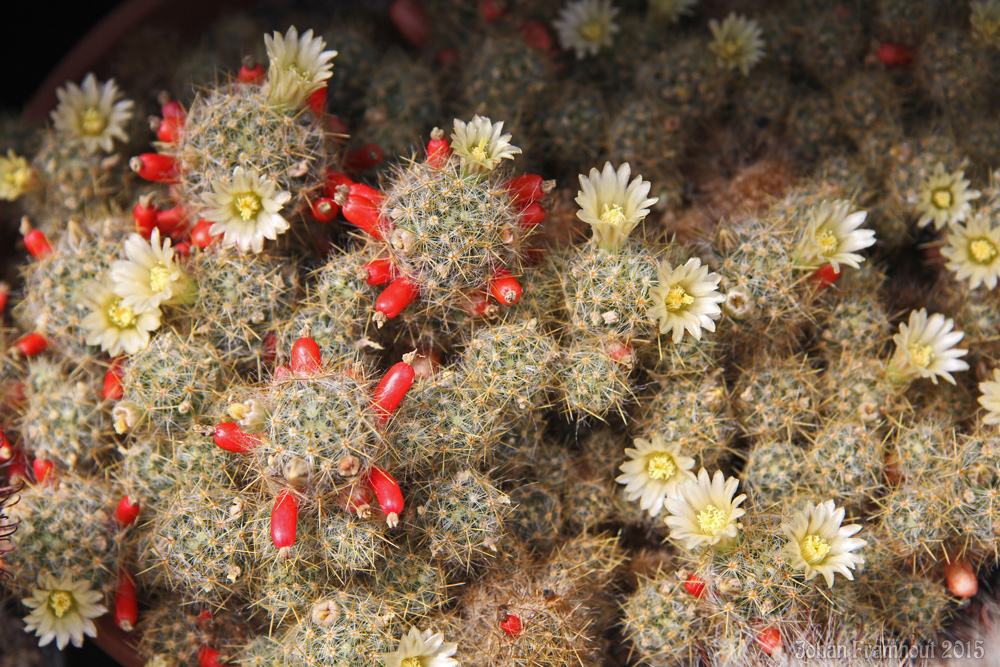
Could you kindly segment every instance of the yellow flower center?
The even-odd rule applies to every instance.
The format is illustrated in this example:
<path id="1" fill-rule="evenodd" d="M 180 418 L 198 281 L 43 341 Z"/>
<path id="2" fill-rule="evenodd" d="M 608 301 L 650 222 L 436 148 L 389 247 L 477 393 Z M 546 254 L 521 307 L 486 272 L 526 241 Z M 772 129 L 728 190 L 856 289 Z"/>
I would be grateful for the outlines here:
<path id="1" fill-rule="evenodd" d="M 109 306 L 107 310 L 107 314 L 112 323 L 120 329 L 131 327 L 136 319 L 132 307 L 121 307 L 121 298 L 116 298 Z"/>
<path id="2" fill-rule="evenodd" d="M 808 565 L 812 566 L 822 562 L 829 552 L 831 547 L 828 541 L 823 538 L 816 535 L 810 535 L 800 542 L 800 551 L 803 558 Z"/>
<path id="3" fill-rule="evenodd" d="M 923 368 L 927 368 L 935 358 L 935 356 L 932 348 L 927 345 L 915 344 L 908 347 L 912 362 L 916 365 Z"/>
<path id="4" fill-rule="evenodd" d="M 62 618 L 67 611 L 72 608 L 74 600 L 72 596 L 69 592 L 56 590 L 52 592 L 49 597 L 49 604 L 55 614 L 58 618 Z"/>
<path id="5" fill-rule="evenodd" d="M 738 56 L 742 48 L 742 42 L 733 40 L 723 42 L 721 51 L 726 59 L 733 59 Z"/>
<path id="6" fill-rule="evenodd" d="M 399 667 L 422 667 L 422 664 L 419 658 L 413 657 L 402 659 Z"/>
<path id="7" fill-rule="evenodd" d="M 997 36 L 1000 31 L 1000 20 L 992 18 L 984 18 L 978 22 L 976 28 L 984 40 L 991 42 L 996 39 Z"/>
<path id="8" fill-rule="evenodd" d="M 818 232 L 815 236 L 815 240 L 822 254 L 827 257 L 831 256 L 836 253 L 839 243 L 837 238 L 833 233 L 825 229 Z"/>
<path id="9" fill-rule="evenodd" d="M 953 196 L 951 190 L 948 188 L 940 188 L 933 191 L 931 198 L 933 205 L 939 209 L 949 209 L 953 204 Z"/>
<path id="10" fill-rule="evenodd" d="M 581 26 L 580 33 L 585 40 L 592 43 L 600 43 L 603 41 L 606 31 L 604 22 L 598 21 L 592 21 Z"/>
<path id="11" fill-rule="evenodd" d="M 238 195 L 234 198 L 234 206 L 236 211 L 245 222 L 254 217 L 261 210 L 262 205 L 260 196 L 253 192 L 246 192 Z"/>
<path id="12" fill-rule="evenodd" d="M 107 126 L 107 119 L 96 107 L 89 107 L 81 113 L 80 122 L 80 127 L 84 134 L 94 136 L 101 134 Z"/>
<path id="13" fill-rule="evenodd" d="M 988 264 L 998 253 L 997 247 L 989 240 L 984 238 L 979 238 L 970 242 L 969 247 L 969 253 L 973 260 L 982 264 Z"/>
<path id="14" fill-rule="evenodd" d="M 661 452 L 651 456 L 646 467 L 650 478 L 658 480 L 669 479 L 675 475 L 677 471 L 677 466 L 673 457 L 669 453 Z"/>
<path id="15" fill-rule="evenodd" d="M 25 192 L 33 179 L 33 173 L 26 161 L 20 158 L 9 160 L 0 157 L 0 170 L 3 174 L 4 183 L 6 187 L 4 188 L 12 192 L 15 199 Z M 9 163 L 10 167 L 6 169 L 3 163 Z"/>
<path id="16" fill-rule="evenodd" d="M 685 291 L 681 285 L 671 287 L 664 301 L 666 309 L 670 312 L 676 312 L 685 306 L 694 302 L 694 298 Z"/>
<path id="17" fill-rule="evenodd" d="M 703 511 L 698 513 L 697 518 L 702 533 L 708 536 L 713 536 L 728 525 L 728 518 L 727 514 L 713 505 L 709 504 Z"/>
<path id="18" fill-rule="evenodd" d="M 472 149 L 471 154 L 472 159 L 480 163 L 485 163 L 488 157 L 486 147 L 487 137 L 483 137 L 475 148 Z"/>
<path id="19" fill-rule="evenodd" d="M 622 207 L 616 204 L 612 205 L 605 204 L 604 208 L 600 216 L 601 222 L 614 226 L 618 226 L 625 222 L 626 219 Z"/>
<path id="20" fill-rule="evenodd" d="M 301 69 L 294 63 L 287 66 L 287 71 L 294 76 L 299 80 L 303 82 L 308 82 L 312 80 L 312 76 L 308 72 Z"/>
<path id="21" fill-rule="evenodd" d="M 167 285 L 172 274 L 172 271 L 161 263 L 159 263 L 150 271 L 150 288 L 152 292 L 157 293 L 161 292 Z"/>

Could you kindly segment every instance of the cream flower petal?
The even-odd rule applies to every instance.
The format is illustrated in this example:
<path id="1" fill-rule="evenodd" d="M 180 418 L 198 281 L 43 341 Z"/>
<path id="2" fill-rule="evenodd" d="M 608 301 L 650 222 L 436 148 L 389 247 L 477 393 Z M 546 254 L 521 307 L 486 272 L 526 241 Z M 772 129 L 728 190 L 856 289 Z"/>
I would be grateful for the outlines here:
<path id="1" fill-rule="evenodd" d="M 123 245 L 128 260 L 115 260 L 111 266 L 111 278 L 115 294 L 120 297 L 122 307 L 131 307 L 136 314 L 158 308 L 161 304 L 170 303 L 184 296 L 190 286 L 190 281 L 174 258 L 174 252 L 169 237 L 161 243 L 159 230 L 154 228 L 148 242 L 140 234 L 132 234 Z"/>
<path id="2" fill-rule="evenodd" d="M 723 548 L 735 539 L 740 525 L 736 521 L 745 514 L 745 510 L 738 507 L 746 498 L 745 493 L 734 498 L 739 482 L 736 478 L 725 478 L 721 471 L 717 471 L 712 479 L 703 467 L 696 478 L 683 483 L 676 488 L 674 495 L 663 501 L 668 513 L 665 522 L 671 529 L 670 537 L 687 550 L 692 550 L 702 545 Z"/>
<path id="3" fill-rule="evenodd" d="M 887 368 L 889 376 L 898 381 L 909 381 L 921 378 L 930 378 L 936 385 L 938 377 L 942 377 L 952 384 L 956 384 L 951 372 L 968 370 L 968 364 L 958 358 L 967 355 L 968 350 L 954 348 L 965 337 L 962 332 L 952 331 L 955 323 L 941 314 L 928 315 L 926 309 L 911 312 L 908 323 L 901 323 L 899 332 L 893 338 L 896 348 Z"/>
<path id="4" fill-rule="evenodd" d="M 395 651 L 381 655 L 385 667 L 404 667 L 404 662 L 412 658 L 422 667 L 458 667 L 459 662 L 452 657 L 457 650 L 457 643 L 444 643 L 444 636 L 440 633 L 432 633 L 429 629 L 422 632 L 415 627 L 411 627 L 406 635 L 401 638 L 400 643 Z M 407 667 L 411 666 L 414 661 L 405 663 Z"/>
<path id="5" fill-rule="evenodd" d="M 90 589 L 89 582 L 74 580 L 69 573 L 57 578 L 49 573 L 39 577 L 30 597 L 22 601 L 31 611 L 25 619 L 25 632 L 34 632 L 39 638 L 39 645 L 43 647 L 54 640 L 61 651 L 71 641 L 76 648 L 82 646 L 84 635 L 97 636 L 96 628 L 91 619 L 106 613 L 107 609 L 100 603 L 103 597 L 101 593 Z"/>
<path id="6" fill-rule="evenodd" d="M 713 19 L 708 23 L 714 39 L 709 44 L 709 48 L 716 57 L 719 65 L 728 69 L 739 69 L 744 75 L 748 75 L 749 69 L 763 57 L 765 43 L 758 23 L 745 17 L 731 12 L 721 23 Z"/>
<path id="7" fill-rule="evenodd" d="M 995 225 L 987 215 L 980 213 L 969 218 L 967 225 L 956 223 L 949 226 L 946 243 L 941 249 L 941 254 L 947 259 L 946 268 L 954 272 L 957 280 L 968 280 L 970 290 L 984 284 L 991 290 L 996 287 L 1000 276 L 1000 225 Z"/>
<path id="8" fill-rule="evenodd" d="M 625 448 L 625 454 L 630 458 L 618 468 L 624 473 L 616 478 L 617 482 L 625 485 L 625 493 L 629 500 L 638 500 L 641 508 L 648 511 L 651 516 L 656 516 L 662 509 L 665 498 L 671 494 L 681 482 L 695 478 L 690 471 L 695 462 L 693 458 L 682 455 L 678 443 L 666 443 L 658 433 L 649 440 L 637 438 L 633 441 L 635 448 Z"/>
<path id="9" fill-rule="evenodd" d="M 124 129 L 132 116 L 133 101 L 129 100 L 119 100 L 120 93 L 113 79 L 101 84 L 97 83 L 94 74 L 90 73 L 85 78 L 80 88 L 71 82 L 56 91 L 60 103 L 51 115 L 55 128 L 71 141 L 81 143 L 88 152 L 95 152 L 100 149 L 106 152 L 112 152 L 114 139 L 124 142 L 128 140 Z"/>
<path id="10" fill-rule="evenodd" d="M 110 276 L 103 282 L 91 281 L 81 290 L 81 300 L 92 310 L 81 322 L 82 327 L 87 333 L 86 344 L 98 346 L 113 356 L 123 353 L 131 355 L 148 345 L 150 332 L 159 328 L 161 314 L 158 307 L 136 314 L 132 308 L 122 305 L 122 299 L 115 294 Z"/>
<path id="11" fill-rule="evenodd" d="M 559 16 L 553 21 L 561 46 L 567 50 L 574 50 L 577 58 L 581 59 L 588 55 L 596 55 L 601 48 L 612 46 L 614 35 L 620 30 L 614 19 L 619 10 L 610 4 L 610 0 L 576 0 L 565 5 L 560 11 Z"/>
<path id="12" fill-rule="evenodd" d="M 807 582 L 818 575 L 823 576 L 829 587 L 833 587 L 834 574 L 838 572 L 853 581 L 853 567 L 864 563 L 863 558 L 851 552 L 866 545 L 867 541 L 851 538 L 863 527 L 859 525 L 841 526 L 845 516 L 844 508 L 837 508 L 831 499 L 819 505 L 807 504 L 805 509 L 797 513 L 781 527 L 788 540 L 782 551 L 788 557 L 792 567 L 804 570 Z"/>
<path id="13" fill-rule="evenodd" d="M 648 215 L 650 207 L 657 202 L 659 198 L 648 198 L 651 183 L 638 176 L 629 183 L 631 168 L 626 162 L 616 170 L 607 161 L 602 171 L 592 168 L 588 176 L 579 175 L 581 188 L 575 200 L 580 208 L 576 217 L 591 225 L 599 247 L 613 251 L 620 247 L 634 228 Z"/>
<path id="14" fill-rule="evenodd" d="M 326 43 L 321 37 L 314 37 L 311 28 L 300 36 L 295 26 L 291 26 L 283 36 L 278 31 L 264 37 L 269 63 L 267 83 L 267 97 L 272 104 L 281 106 L 298 107 L 305 103 L 309 96 L 324 86 L 324 82 L 331 77 L 333 65 L 330 61 L 337 55 L 337 51 L 325 51 Z"/>
<path id="15" fill-rule="evenodd" d="M 934 171 L 922 184 L 918 193 L 917 210 L 921 215 L 918 221 L 918 227 L 924 227 L 934 221 L 935 229 L 942 229 L 945 225 L 964 221 L 972 210 L 970 202 L 981 197 L 980 191 L 967 188 L 971 182 L 964 178 L 964 171 L 946 172 L 943 164 L 938 162 Z"/>
<path id="16" fill-rule="evenodd" d="M 983 418 L 983 424 L 990 425 L 1000 424 L 1000 369 L 995 369 L 993 373 L 993 379 L 982 382 L 978 385 L 981 395 L 978 401 L 986 411 L 986 413 Z"/>
<path id="17" fill-rule="evenodd" d="M 703 266 L 699 258 L 691 258 L 682 266 L 673 269 L 665 259 L 658 268 L 658 285 L 649 289 L 650 296 L 655 305 L 646 312 L 649 319 L 658 324 L 660 333 L 672 332 L 673 343 L 679 343 L 685 331 L 700 340 L 702 329 L 715 332 L 715 321 L 721 317 L 720 304 L 726 299 L 717 289 L 721 278 L 718 274 L 710 273 L 707 266 Z"/>
<path id="18" fill-rule="evenodd" d="M 287 220 L 278 213 L 291 198 L 290 192 L 278 191 L 274 181 L 261 178 L 256 171 L 246 171 L 241 167 L 235 167 L 230 183 L 218 180 L 212 182 L 213 191 L 203 194 L 204 203 L 210 208 L 204 214 L 204 218 L 214 223 L 210 229 L 210 234 L 223 237 L 224 246 L 235 246 L 244 252 L 261 253 L 264 239 L 274 240 L 290 226 Z"/>
<path id="19" fill-rule="evenodd" d="M 510 144 L 511 134 L 501 134 L 503 122 L 491 123 L 490 119 L 477 115 L 468 123 L 454 119 L 454 131 L 451 137 L 451 146 L 454 153 L 460 157 L 465 168 L 472 173 L 480 173 L 490 171 L 500 164 L 503 159 L 513 159 L 514 155 L 521 153 L 521 149 Z"/>

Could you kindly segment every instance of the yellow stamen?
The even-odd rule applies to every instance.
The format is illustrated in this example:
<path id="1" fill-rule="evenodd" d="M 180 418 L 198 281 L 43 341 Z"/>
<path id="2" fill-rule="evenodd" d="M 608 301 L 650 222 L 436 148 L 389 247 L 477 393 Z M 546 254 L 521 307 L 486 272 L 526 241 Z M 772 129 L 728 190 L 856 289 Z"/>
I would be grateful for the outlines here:
<path id="1" fill-rule="evenodd" d="M 742 42 L 738 41 L 725 41 L 722 46 L 722 52 L 727 59 L 733 59 L 739 54 L 742 48 Z"/>
<path id="2" fill-rule="evenodd" d="M 166 287 L 173 272 L 161 263 L 159 263 L 150 271 L 150 288 L 152 292 L 157 293 L 161 292 Z"/>
<path id="3" fill-rule="evenodd" d="M 647 471 L 650 477 L 657 480 L 673 478 L 677 471 L 677 466 L 675 460 L 669 453 L 662 452 L 654 455 L 649 459 L 647 466 Z"/>
<path id="4" fill-rule="evenodd" d="M 107 126 L 107 118 L 97 108 L 89 107 L 81 113 L 80 124 L 82 132 L 87 135 L 95 136 L 101 134 Z"/>
<path id="5" fill-rule="evenodd" d="M 822 254 L 827 257 L 831 256 L 836 253 L 839 243 L 839 242 L 836 236 L 828 230 L 825 229 L 818 232 L 815 236 L 815 240 Z"/>
<path id="6" fill-rule="evenodd" d="M 261 198 L 255 192 L 245 192 L 234 197 L 234 207 L 243 220 L 247 221 L 254 217 L 262 208 Z"/>
<path id="7" fill-rule="evenodd" d="M 600 216 L 601 222 L 614 226 L 618 226 L 625 222 L 626 219 L 622 207 L 616 204 L 612 205 L 605 204 L 604 208 Z"/>
<path id="8" fill-rule="evenodd" d="M 413 657 L 402 659 L 399 667 L 423 667 L 419 658 Z"/>
<path id="9" fill-rule="evenodd" d="M 831 548 L 828 541 L 816 535 L 810 535 L 800 542 L 800 551 L 805 562 L 812 566 L 822 562 L 829 552 Z"/>
<path id="10" fill-rule="evenodd" d="M 606 30 L 604 22 L 593 21 L 580 27 L 580 33 L 585 41 L 593 43 L 601 43 L 604 38 Z"/>
<path id="11" fill-rule="evenodd" d="M 934 206 L 939 209 L 949 209 L 953 204 L 953 196 L 949 188 L 941 188 L 933 191 L 931 198 L 931 200 Z"/>
<path id="12" fill-rule="evenodd" d="M 486 147 L 487 137 L 483 137 L 475 148 L 471 152 L 471 156 L 474 161 L 481 163 L 485 163 L 488 157 Z"/>
<path id="13" fill-rule="evenodd" d="M 983 264 L 988 264 L 998 253 L 997 247 L 989 240 L 984 238 L 980 238 L 972 241 L 969 245 L 969 252 L 974 261 Z"/>
<path id="14" fill-rule="evenodd" d="M 908 347 L 912 362 L 919 367 L 926 368 L 931 364 L 935 357 L 933 350 L 930 346 L 918 344 L 915 344 Z"/>
<path id="15" fill-rule="evenodd" d="M 728 517 L 726 513 L 710 504 L 706 507 L 704 511 L 698 513 L 697 518 L 702 533 L 708 536 L 713 536 L 728 525 Z"/>
<path id="16" fill-rule="evenodd" d="M 107 314 L 112 323 L 118 328 L 123 329 L 132 326 L 135 320 L 135 316 L 131 307 L 121 307 L 121 298 L 116 298 L 109 306 L 107 310 Z"/>
<path id="17" fill-rule="evenodd" d="M 312 80 L 312 76 L 306 71 L 301 70 L 296 64 L 291 64 L 287 67 L 287 71 L 297 78 L 299 80 L 303 82 L 308 82 Z"/>
<path id="18" fill-rule="evenodd" d="M 74 600 L 71 594 L 65 591 L 53 591 L 49 597 L 49 604 L 55 614 L 58 618 L 62 618 L 67 611 L 72 608 Z"/>
<path id="19" fill-rule="evenodd" d="M 694 298 L 690 295 L 681 286 L 677 285 L 671 288 L 665 298 L 665 307 L 670 312 L 676 312 L 685 306 L 694 302 Z"/>

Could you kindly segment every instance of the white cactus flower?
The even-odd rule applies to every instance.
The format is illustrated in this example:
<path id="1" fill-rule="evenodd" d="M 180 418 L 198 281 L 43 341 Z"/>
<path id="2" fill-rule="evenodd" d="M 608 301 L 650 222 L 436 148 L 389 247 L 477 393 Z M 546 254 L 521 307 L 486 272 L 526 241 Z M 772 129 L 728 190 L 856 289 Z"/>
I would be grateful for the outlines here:
<path id="1" fill-rule="evenodd" d="M 917 208 L 921 215 L 917 224 L 922 228 L 933 222 L 938 231 L 946 225 L 964 221 L 972 210 L 970 202 L 981 197 L 981 191 L 969 189 L 970 181 L 964 178 L 964 171 L 946 172 L 943 164 L 939 162 L 936 166 L 934 172 L 924 181 L 919 190 Z"/>
<path id="2" fill-rule="evenodd" d="M 69 574 L 58 577 L 48 574 L 39 577 L 30 597 L 22 600 L 23 604 L 32 610 L 25 619 L 25 632 L 33 632 L 40 638 L 39 646 L 45 646 L 55 639 L 58 649 L 62 650 L 70 641 L 76 647 L 82 647 L 84 635 L 94 637 L 98 634 L 93 619 L 108 611 L 100 602 L 103 598 L 102 592 L 91 590 L 89 582 L 76 580 Z"/>
<path id="3" fill-rule="evenodd" d="M 650 209 L 659 199 L 647 197 L 652 185 L 638 176 L 629 183 L 631 166 L 624 162 L 616 171 L 608 161 L 601 172 L 592 167 L 589 176 L 579 175 L 581 188 L 575 200 L 580 207 L 576 217 L 592 226 L 598 246 L 607 250 L 616 250 L 626 241 L 629 234 L 648 214 Z"/>
<path id="4" fill-rule="evenodd" d="M 899 332 L 893 336 L 896 348 L 887 368 L 889 376 L 896 380 L 905 382 L 921 378 L 929 378 L 936 385 L 938 377 L 942 377 L 952 384 L 956 384 L 951 372 L 968 370 L 968 364 L 958 358 L 967 355 L 968 350 L 954 348 L 964 336 L 963 332 L 953 331 L 954 321 L 938 313 L 928 316 L 926 309 L 910 312 L 909 323 L 901 323 Z"/>
<path id="5" fill-rule="evenodd" d="M 111 153 L 115 139 L 124 142 L 129 141 L 124 129 L 132 116 L 133 100 L 120 99 L 121 94 L 113 79 L 98 85 L 94 73 L 88 73 L 80 87 L 69 81 L 64 88 L 59 88 L 56 92 L 60 103 L 51 115 L 55 128 L 72 141 L 81 143 L 88 152 L 95 152 L 99 149 Z"/>
<path id="6" fill-rule="evenodd" d="M 662 510 L 664 501 L 676 488 L 679 484 L 695 476 L 690 471 L 695 462 L 693 458 L 681 455 L 678 443 L 666 443 L 660 435 L 656 434 L 650 439 L 637 438 L 632 442 L 636 447 L 623 450 L 629 459 L 618 468 L 624 473 L 616 478 L 617 482 L 625 485 L 625 494 L 630 501 L 638 500 L 641 508 L 648 511 L 650 516 L 656 516 Z"/>
<path id="7" fill-rule="evenodd" d="M 959 223 L 950 225 L 945 244 L 941 249 L 941 254 L 947 259 L 946 268 L 954 272 L 957 280 L 968 280 L 970 289 L 974 289 L 983 284 L 990 290 L 996 288 L 1000 274 L 1000 225 L 994 224 L 990 218 L 984 214 L 978 214 L 971 217 L 966 225 Z"/>
<path id="8" fill-rule="evenodd" d="M 700 340 L 703 328 L 709 331 L 715 331 L 715 321 L 721 317 L 720 304 L 727 298 L 717 290 L 722 277 L 715 273 L 709 273 L 708 267 L 702 265 L 700 258 L 691 258 L 682 266 L 674 268 L 665 260 L 658 266 L 658 285 L 649 289 L 650 298 L 656 303 L 646 314 L 654 323 L 658 323 L 660 334 L 671 332 L 673 343 L 679 343 L 685 332 Z"/>
<path id="9" fill-rule="evenodd" d="M 272 104 L 299 108 L 315 92 L 323 87 L 332 74 L 332 59 L 337 56 L 337 51 L 328 51 L 324 40 L 320 37 L 314 37 L 311 28 L 300 36 L 295 26 L 291 26 L 283 36 L 276 31 L 271 35 L 264 36 L 269 62 L 267 81 L 267 97 Z"/>
<path id="10" fill-rule="evenodd" d="M 859 229 L 866 219 L 867 211 L 850 212 L 850 202 L 843 200 L 831 202 L 824 202 L 808 211 L 809 220 L 796 250 L 796 264 L 814 268 L 828 264 L 839 274 L 841 264 L 857 268 L 865 258 L 855 251 L 872 246 L 875 242 L 875 231 L 868 229 Z"/>
<path id="11" fill-rule="evenodd" d="M 454 132 L 451 136 L 451 148 L 461 159 L 468 172 L 481 173 L 490 171 L 500 164 L 503 159 L 513 159 L 514 155 L 521 153 L 521 149 L 510 144 L 511 134 L 502 134 L 503 122 L 492 123 L 489 118 L 477 115 L 469 123 L 456 119 L 454 121 Z"/>
<path id="12" fill-rule="evenodd" d="M 577 59 L 582 59 L 588 55 L 596 55 L 602 47 L 610 47 L 619 28 L 614 21 L 619 9 L 611 5 L 610 0 L 579 0 L 569 3 L 562 8 L 557 18 L 553 22 L 563 49 L 575 51 Z"/>
<path id="13" fill-rule="evenodd" d="M 457 650 L 457 644 L 453 642 L 445 643 L 443 634 L 439 633 L 434 634 L 429 630 L 420 631 L 415 627 L 411 627 L 406 635 L 401 638 L 400 643 L 395 651 L 381 656 L 385 667 L 458 667 L 459 662 L 452 657 Z"/>
<path id="14" fill-rule="evenodd" d="M 707 471 L 702 467 L 696 479 L 688 480 L 677 487 L 673 495 L 665 500 L 664 505 L 668 512 L 665 522 L 671 529 L 670 538 L 677 541 L 684 549 L 693 550 L 703 545 L 711 546 L 717 550 L 725 550 L 736 538 L 740 525 L 737 521 L 746 511 L 738 506 L 746 499 L 745 493 L 733 498 L 740 481 L 732 477 L 726 478 L 720 470 L 710 479 Z"/>
<path id="15" fill-rule="evenodd" d="M 842 526 L 846 510 L 837 507 L 831 499 L 818 505 L 807 504 L 805 509 L 796 513 L 790 520 L 780 527 L 788 539 L 783 551 L 793 568 L 804 570 L 806 582 L 821 574 L 829 587 L 833 587 L 834 575 L 839 572 L 849 580 L 853 580 L 852 568 L 864 563 L 864 559 L 852 552 L 866 545 L 866 541 L 851 537 L 863 528 L 859 525 Z"/>
<path id="16" fill-rule="evenodd" d="M 205 203 L 210 209 L 203 215 L 205 219 L 214 223 L 210 229 L 210 234 L 222 237 L 225 246 L 236 246 L 242 251 L 262 252 L 264 239 L 274 240 L 290 226 L 287 220 L 278 213 L 291 198 L 291 193 L 278 190 L 275 181 L 268 179 L 262 179 L 256 171 L 246 171 L 241 167 L 235 167 L 230 183 L 220 180 L 212 181 L 213 192 L 203 195 Z"/>
<path id="17" fill-rule="evenodd" d="M 731 12 L 721 23 L 713 19 L 708 23 L 714 39 L 709 44 L 709 48 L 716 57 L 719 66 L 729 69 L 739 69 L 744 75 L 748 75 L 750 68 L 763 58 L 765 44 L 760 26 L 756 21 Z"/>

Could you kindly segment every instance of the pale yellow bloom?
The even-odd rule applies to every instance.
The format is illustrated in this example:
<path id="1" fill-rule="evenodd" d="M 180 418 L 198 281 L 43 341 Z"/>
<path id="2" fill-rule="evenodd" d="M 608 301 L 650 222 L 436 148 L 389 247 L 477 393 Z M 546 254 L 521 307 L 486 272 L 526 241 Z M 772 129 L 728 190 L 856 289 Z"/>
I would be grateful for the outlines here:
<path id="1" fill-rule="evenodd" d="M 804 570 L 807 581 L 821 574 L 826 580 L 828 587 L 832 587 L 835 573 L 839 572 L 849 580 L 853 580 L 852 568 L 864 563 L 864 559 L 852 552 L 866 545 L 866 541 L 851 537 L 863 528 L 859 525 L 842 526 L 845 515 L 844 508 L 837 508 L 831 499 L 815 506 L 810 503 L 780 527 L 788 539 L 783 551 L 793 568 Z"/>
<path id="2" fill-rule="evenodd" d="M 33 611 L 25 618 L 25 632 L 34 632 L 40 638 L 39 645 L 45 646 L 55 639 L 60 651 L 70 642 L 77 647 L 82 647 L 84 635 L 93 637 L 98 634 L 92 619 L 106 613 L 107 609 L 100 603 L 103 597 L 100 592 L 92 590 L 88 582 L 75 580 L 68 573 L 58 578 L 50 574 L 40 577 L 30 597 L 21 601 Z"/>
<path id="3" fill-rule="evenodd" d="M 129 141 L 124 129 L 132 115 L 133 101 L 119 98 L 120 93 L 113 79 L 98 85 L 94 74 L 90 73 L 85 78 L 81 87 L 71 82 L 56 91 L 60 103 L 51 115 L 56 129 L 72 141 L 81 143 L 88 152 L 96 152 L 99 148 L 106 152 L 112 152 L 114 139 L 124 142 Z"/>

